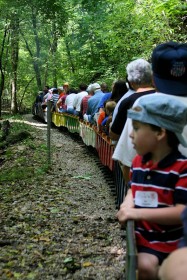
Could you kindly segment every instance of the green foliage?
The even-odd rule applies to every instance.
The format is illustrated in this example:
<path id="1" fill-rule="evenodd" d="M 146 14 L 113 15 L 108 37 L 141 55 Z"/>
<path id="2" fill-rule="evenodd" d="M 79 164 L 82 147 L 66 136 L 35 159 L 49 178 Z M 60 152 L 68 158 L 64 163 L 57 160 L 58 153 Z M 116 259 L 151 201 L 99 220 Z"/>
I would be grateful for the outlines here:
<path id="1" fill-rule="evenodd" d="M 9 28 L 12 12 L 16 12 L 19 18 L 20 27 L 19 40 L 19 56 L 17 90 L 18 105 L 22 102 L 24 106 L 29 107 L 35 98 L 37 91 L 41 90 L 37 81 L 37 77 L 41 76 L 41 85 L 47 84 L 52 87 L 56 82 L 58 86 L 62 85 L 64 81 L 69 81 L 71 85 L 76 86 L 83 81 L 87 83 L 94 81 L 107 81 L 110 83 L 117 78 L 124 78 L 126 74 L 126 65 L 133 59 L 140 57 L 149 59 L 153 48 L 158 44 L 165 41 L 173 40 L 183 42 L 187 40 L 186 36 L 187 22 L 186 16 L 187 12 L 187 8 L 186 1 L 176 0 L 137 0 L 139 1 L 129 0 L 125 1 L 117 0 L 92 1 L 86 0 L 58 0 L 54 1 L 50 0 L 35 0 L 31 1 L 27 0 L 5 0 L 0 2 L 1 12 L 0 33 L 0 43 L 3 39 L 4 30 L 8 27 L 8 32 L 11 31 Z M 2 55 L 2 65 L 6 68 L 5 75 L 5 87 L 11 92 L 10 36 L 11 33 L 8 33 L 5 42 L 5 49 Z"/>

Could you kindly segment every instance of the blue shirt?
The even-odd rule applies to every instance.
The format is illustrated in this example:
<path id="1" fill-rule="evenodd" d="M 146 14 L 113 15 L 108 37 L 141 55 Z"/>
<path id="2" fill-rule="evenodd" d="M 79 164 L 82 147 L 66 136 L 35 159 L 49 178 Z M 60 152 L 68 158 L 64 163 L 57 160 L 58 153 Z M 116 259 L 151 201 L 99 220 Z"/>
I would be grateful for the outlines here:
<path id="1" fill-rule="evenodd" d="M 105 101 L 109 100 L 111 97 L 112 93 L 108 92 L 110 93 L 104 93 L 104 95 L 101 100 L 98 107 L 100 110 L 100 108 L 104 108 L 104 105 Z"/>
<path id="2" fill-rule="evenodd" d="M 98 113 L 99 104 L 101 100 L 104 95 L 104 93 L 100 90 L 96 90 L 94 95 L 90 98 L 89 98 L 88 102 L 88 106 L 86 114 L 89 115 L 90 115 L 89 120 L 89 122 L 94 123 L 94 116 L 97 111 Z"/>

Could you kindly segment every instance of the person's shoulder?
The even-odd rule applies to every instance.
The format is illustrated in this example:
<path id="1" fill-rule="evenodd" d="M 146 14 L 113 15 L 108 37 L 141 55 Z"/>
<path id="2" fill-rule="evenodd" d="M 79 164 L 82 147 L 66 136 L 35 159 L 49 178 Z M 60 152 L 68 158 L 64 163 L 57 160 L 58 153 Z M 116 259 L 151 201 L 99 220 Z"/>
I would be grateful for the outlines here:
<path id="1" fill-rule="evenodd" d="M 136 97 L 137 93 L 135 93 L 133 94 L 128 97 L 123 99 L 120 103 L 118 109 L 118 111 L 122 110 L 127 107 L 129 107 L 129 104 L 132 104 L 136 99 Z"/>
<path id="2" fill-rule="evenodd" d="M 132 166 L 134 167 L 138 167 L 141 166 L 142 162 L 142 156 L 141 156 L 137 154 L 134 158 L 132 162 Z"/>
<path id="3" fill-rule="evenodd" d="M 186 105 L 187 107 L 187 94 L 186 92 L 186 96 L 183 96 L 171 95 L 159 92 L 158 92 L 155 94 L 163 95 L 163 94 L 174 98 L 180 101 Z"/>

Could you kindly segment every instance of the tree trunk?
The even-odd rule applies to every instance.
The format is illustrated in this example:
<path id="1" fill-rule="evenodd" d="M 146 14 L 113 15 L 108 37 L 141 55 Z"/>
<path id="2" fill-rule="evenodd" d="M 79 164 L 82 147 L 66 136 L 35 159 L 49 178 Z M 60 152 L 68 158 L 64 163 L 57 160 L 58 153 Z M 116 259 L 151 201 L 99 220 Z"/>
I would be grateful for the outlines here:
<path id="1" fill-rule="evenodd" d="M 17 101 L 17 73 L 18 63 L 19 45 L 19 21 L 18 14 L 15 12 L 12 14 L 10 27 L 11 29 L 11 58 L 12 72 L 11 93 L 11 111 L 12 113 L 16 113 L 18 112 Z"/>
<path id="2" fill-rule="evenodd" d="M 56 61 L 57 59 L 56 54 L 57 52 L 58 40 L 56 26 L 55 21 L 53 21 L 52 26 L 52 38 L 53 42 L 52 40 L 51 51 L 52 55 L 53 67 L 53 86 L 56 87 L 57 87 L 57 70 Z"/>
<path id="3" fill-rule="evenodd" d="M 4 88 L 5 80 L 5 76 L 4 74 L 5 70 L 5 66 L 3 66 L 3 57 L 5 46 L 5 42 L 7 37 L 8 29 L 9 28 L 5 27 L 4 32 L 3 38 L 1 46 L 0 59 L 0 117 L 1 117 L 2 101 L 2 95 Z M 6 63 L 5 64 L 6 66 Z"/>
<path id="4" fill-rule="evenodd" d="M 34 56 L 33 58 L 33 64 L 36 76 L 37 84 L 39 90 L 42 90 L 42 86 L 41 77 L 39 61 L 40 59 L 40 44 L 38 35 L 37 30 L 37 18 L 36 13 L 33 8 L 32 13 L 32 21 L 34 37 L 35 41 L 36 49 L 36 60 Z"/>
<path id="5" fill-rule="evenodd" d="M 71 53 L 67 39 L 65 39 L 65 43 L 68 57 L 69 63 L 70 61 L 71 69 L 72 73 L 75 73 L 75 69 L 73 61 L 71 54 Z"/>

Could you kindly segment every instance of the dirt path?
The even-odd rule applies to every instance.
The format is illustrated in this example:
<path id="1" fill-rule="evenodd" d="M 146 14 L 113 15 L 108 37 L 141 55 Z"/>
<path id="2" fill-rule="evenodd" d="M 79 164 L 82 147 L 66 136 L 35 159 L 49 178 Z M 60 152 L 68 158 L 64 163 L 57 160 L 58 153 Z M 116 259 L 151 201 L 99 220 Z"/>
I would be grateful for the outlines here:
<path id="1" fill-rule="evenodd" d="M 38 280 L 49 279 L 72 279 L 107 280 L 124 279 L 124 240 L 121 239 L 121 233 L 118 222 L 115 219 L 115 199 L 111 191 L 104 174 L 95 160 L 97 157 L 80 141 L 76 141 L 66 132 L 60 131 L 54 127 L 51 132 L 51 142 L 53 147 L 52 162 L 51 168 L 41 181 L 37 182 L 32 179 L 32 173 L 29 185 L 21 183 L 21 185 L 14 194 L 13 200 L 2 203 L 3 211 L 1 230 L 0 279 L 34 279 Z M 46 144 L 46 125 L 40 123 L 35 120 L 28 114 L 25 121 L 31 122 L 37 126 L 37 137 Z M 7 240 L 7 244 L 2 242 Z"/>

